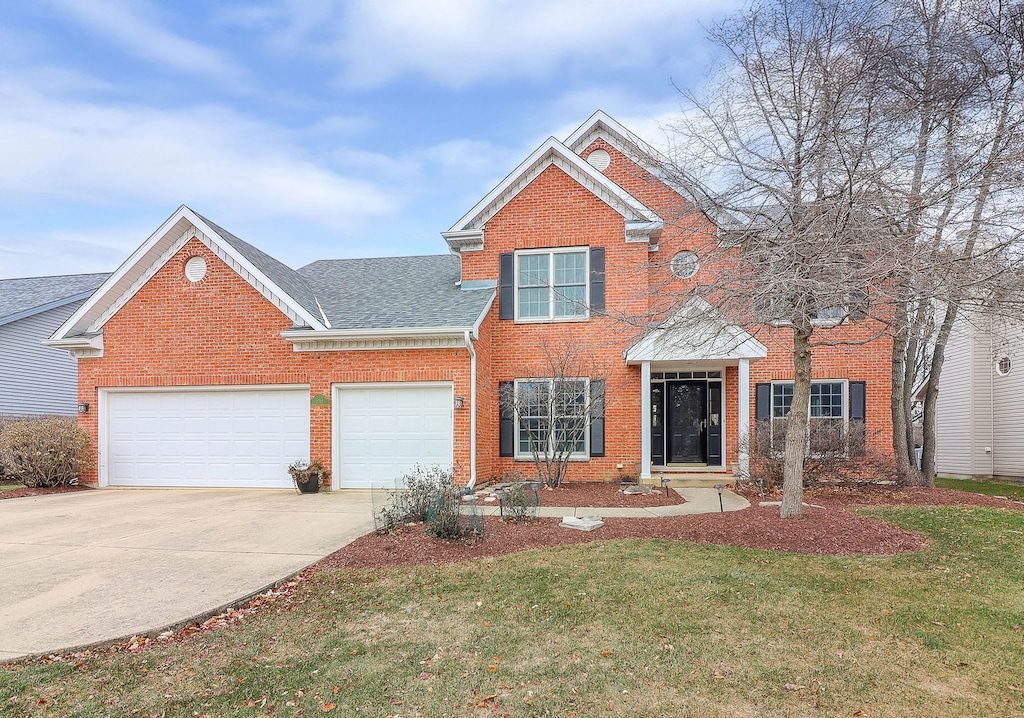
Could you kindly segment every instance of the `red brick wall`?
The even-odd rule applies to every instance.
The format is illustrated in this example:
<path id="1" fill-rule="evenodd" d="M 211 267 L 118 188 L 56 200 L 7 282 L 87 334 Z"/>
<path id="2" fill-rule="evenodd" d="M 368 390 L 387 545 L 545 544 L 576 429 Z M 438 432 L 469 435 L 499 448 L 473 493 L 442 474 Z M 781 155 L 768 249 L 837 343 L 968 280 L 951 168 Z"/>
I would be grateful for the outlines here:
<path id="1" fill-rule="evenodd" d="M 198 240 L 192 240 L 167 262 L 103 328 L 104 356 L 79 361 L 79 399 L 96 408 L 99 388 L 110 387 L 251 385 L 268 384 L 309 384 L 311 397 L 319 393 L 332 398 L 331 384 L 352 382 L 453 381 L 455 396 L 464 395 L 468 408 L 470 392 L 470 358 L 466 349 L 396 350 L 297 353 L 279 334 L 293 323 Z M 332 459 L 331 406 L 311 406 L 311 458 L 319 458 L 329 467 Z M 469 465 L 469 409 L 454 410 L 455 460 L 466 475 Z M 196 254 L 205 258 L 209 269 L 203 280 L 194 284 L 184 278 L 183 263 Z M 82 424 L 97 438 L 97 415 L 95 411 L 79 417 Z M 86 480 L 97 481 L 95 471 Z"/>

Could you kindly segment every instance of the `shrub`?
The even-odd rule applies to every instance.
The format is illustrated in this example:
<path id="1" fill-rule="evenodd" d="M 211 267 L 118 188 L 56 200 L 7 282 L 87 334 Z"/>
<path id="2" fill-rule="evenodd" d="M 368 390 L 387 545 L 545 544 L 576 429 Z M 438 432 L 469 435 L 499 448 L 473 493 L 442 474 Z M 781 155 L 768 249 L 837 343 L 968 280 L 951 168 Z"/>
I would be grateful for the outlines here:
<path id="1" fill-rule="evenodd" d="M 450 539 L 461 538 L 468 535 L 482 535 L 482 524 L 475 506 L 463 505 L 464 489 L 455 484 L 455 468 L 443 468 L 436 465 L 427 469 L 418 466 L 399 480 L 405 488 L 391 491 L 386 505 L 374 510 L 374 521 L 377 532 L 382 534 L 401 528 L 405 523 L 426 522 L 428 534 L 439 538 Z"/>
<path id="2" fill-rule="evenodd" d="M 0 463 L 6 476 L 30 487 L 54 487 L 76 483 L 80 473 L 93 466 L 90 435 L 73 420 L 65 418 L 43 418 L 14 422 L 0 427 Z"/>

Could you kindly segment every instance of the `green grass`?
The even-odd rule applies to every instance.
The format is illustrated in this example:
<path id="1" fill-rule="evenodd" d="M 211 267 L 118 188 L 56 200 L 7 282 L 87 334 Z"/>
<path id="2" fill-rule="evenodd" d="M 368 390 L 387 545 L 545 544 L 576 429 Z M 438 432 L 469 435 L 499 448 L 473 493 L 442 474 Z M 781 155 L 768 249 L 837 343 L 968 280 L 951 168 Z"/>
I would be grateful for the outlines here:
<path id="1" fill-rule="evenodd" d="M 999 496 L 1011 498 L 1020 501 L 1024 501 L 1024 485 L 1019 485 L 995 482 L 953 479 L 938 477 L 935 481 L 935 487 L 953 489 L 992 496 Z"/>
<path id="2" fill-rule="evenodd" d="M 986 509 L 900 507 L 868 512 L 928 536 L 932 543 L 925 551 L 897 556 L 821 557 L 664 541 L 630 540 L 556 548 L 452 565 L 367 571 L 320 570 L 293 594 L 231 628 L 201 633 L 181 644 L 98 656 L 65 663 L 22 663 L 0 668 L 0 715 L 93 716 L 282 716 L 323 714 L 350 716 L 832 716 L 1020 716 L 1024 705 L 1024 513 Z"/>
<path id="3" fill-rule="evenodd" d="M 0 483 L 0 491 L 12 490 L 15 489 L 24 488 L 24 484 L 6 484 Z"/>

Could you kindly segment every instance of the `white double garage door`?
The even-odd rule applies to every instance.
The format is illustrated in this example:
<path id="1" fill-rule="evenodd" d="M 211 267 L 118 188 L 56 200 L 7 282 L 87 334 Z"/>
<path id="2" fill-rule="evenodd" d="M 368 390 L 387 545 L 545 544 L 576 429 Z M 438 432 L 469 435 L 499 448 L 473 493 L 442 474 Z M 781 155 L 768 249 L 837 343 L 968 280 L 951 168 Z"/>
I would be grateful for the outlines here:
<path id="1" fill-rule="evenodd" d="M 100 397 L 100 485 L 123 486 L 284 488 L 293 486 L 286 467 L 295 460 L 315 458 L 310 456 L 310 390 L 304 386 L 264 386 L 248 388 L 223 387 L 188 390 L 102 390 Z M 451 383 L 384 383 L 334 386 L 331 413 L 334 477 L 333 488 L 369 488 L 389 485 L 417 464 L 449 466 L 453 460 L 453 392 Z"/>

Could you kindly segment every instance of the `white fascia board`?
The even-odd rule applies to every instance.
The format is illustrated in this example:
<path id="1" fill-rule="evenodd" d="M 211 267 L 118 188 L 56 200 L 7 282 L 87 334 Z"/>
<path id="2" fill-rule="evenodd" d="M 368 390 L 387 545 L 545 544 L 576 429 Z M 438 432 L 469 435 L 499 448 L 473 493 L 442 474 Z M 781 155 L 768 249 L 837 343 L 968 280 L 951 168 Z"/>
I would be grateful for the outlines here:
<path id="1" fill-rule="evenodd" d="M 688 302 L 672 317 L 653 329 L 622 353 L 628 365 L 646 362 L 691 361 L 714 361 L 746 359 L 754 361 L 767 357 L 767 347 L 741 327 L 731 322 L 720 312 L 702 298 L 696 297 Z"/>
<path id="2" fill-rule="evenodd" d="M 603 139 L 641 168 L 649 172 L 671 189 L 700 208 L 710 206 L 710 202 L 692 188 L 684 186 L 667 175 L 658 163 L 669 162 L 661 152 L 602 111 L 598 110 L 566 139 L 565 145 L 575 153 L 581 152 L 598 138 Z"/>
<path id="3" fill-rule="evenodd" d="M 106 299 L 108 294 L 128 275 L 167 234 L 183 216 L 188 207 L 182 205 L 166 220 L 94 291 L 91 297 L 62 324 L 52 336 L 50 340 L 59 340 L 65 338 L 102 300 Z M 116 301 L 118 297 L 112 297 L 110 303 Z"/>
<path id="4" fill-rule="evenodd" d="M 538 174 L 552 164 L 556 164 L 582 185 L 628 220 L 657 221 L 661 218 L 649 208 L 571 151 L 554 137 L 550 137 L 513 171 L 506 177 L 443 235 L 454 236 L 459 233 L 482 229 L 484 224 L 511 200 L 518 192 L 513 190 L 523 177 L 533 173 Z"/>
<path id="5" fill-rule="evenodd" d="M 217 241 L 217 249 L 231 257 L 233 261 L 242 267 L 269 291 L 272 296 L 267 297 L 273 304 L 275 297 L 286 305 L 289 309 L 315 329 L 327 329 L 326 317 L 317 318 L 303 307 L 233 247 L 189 208 L 185 207 L 189 220 L 206 236 Z M 252 286 L 266 296 L 259 286 Z"/>
<path id="6" fill-rule="evenodd" d="M 153 263 L 159 261 L 164 249 L 174 244 L 181 236 L 176 233 L 172 237 L 172 229 L 184 219 L 210 242 L 203 241 L 213 251 L 223 257 L 229 257 L 264 286 L 255 288 L 265 296 L 269 292 L 297 316 L 308 322 L 314 328 L 325 328 L 324 323 L 311 315 L 232 247 L 187 206 L 182 205 L 131 254 L 92 295 L 51 337 L 55 340 L 63 339 L 70 334 L 79 333 L 87 328 L 97 332 L 102 326 L 86 327 L 79 325 L 89 317 L 89 325 L 97 321 L 98 317 L 90 318 L 94 310 L 101 304 L 108 308 L 119 302 L 124 303 L 135 293 L 129 289 L 116 289 L 124 280 L 130 279 L 130 285 L 147 273 Z M 131 295 L 124 296 L 125 291 L 131 291 Z M 273 302 L 273 296 L 268 298 Z"/>
<path id="7" fill-rule="evenodd" d="M 352 339 L 385 339 L 407 337 L 463 337 L 466 331 L 473 331 L 474 327 L 468 326 L 443 326 L 441 327 L 409 328 L 405 327 L 397 328 L 324 329 L 320 330 L 302 329 L 291 329 L 282 331 L 279 335 L 290 341 Z"/>

